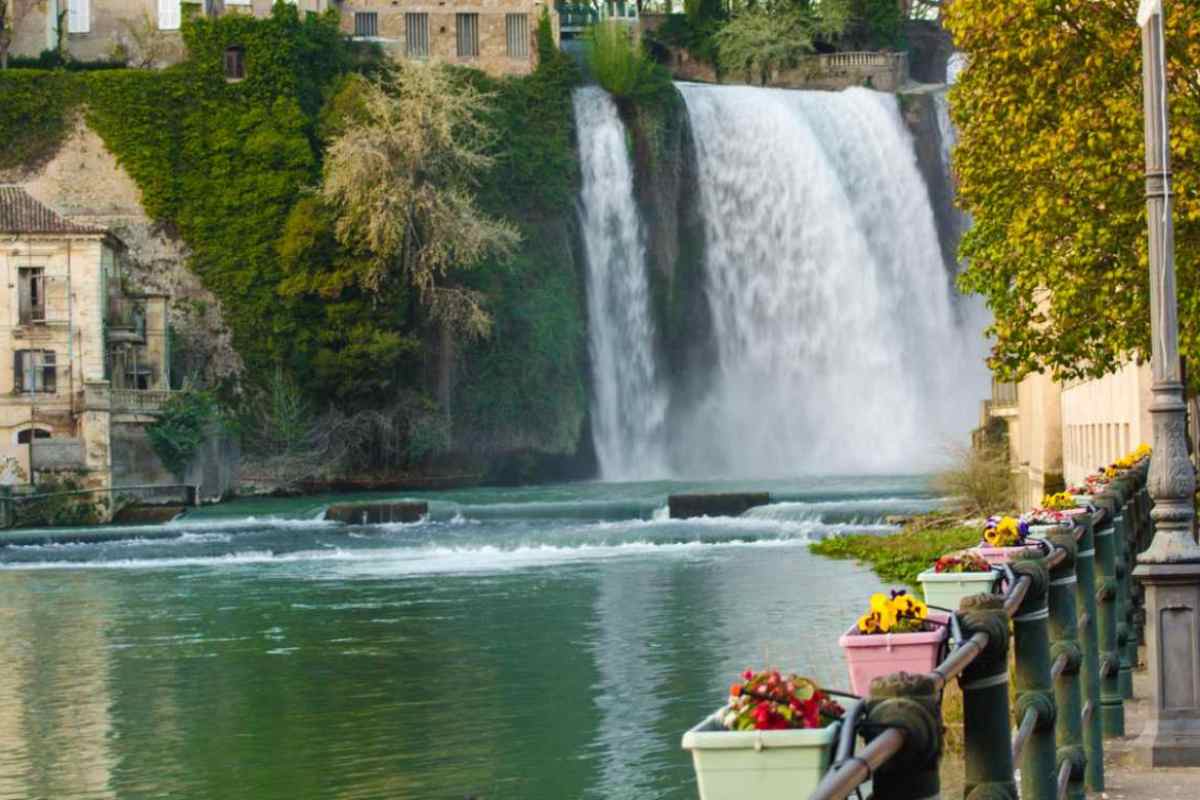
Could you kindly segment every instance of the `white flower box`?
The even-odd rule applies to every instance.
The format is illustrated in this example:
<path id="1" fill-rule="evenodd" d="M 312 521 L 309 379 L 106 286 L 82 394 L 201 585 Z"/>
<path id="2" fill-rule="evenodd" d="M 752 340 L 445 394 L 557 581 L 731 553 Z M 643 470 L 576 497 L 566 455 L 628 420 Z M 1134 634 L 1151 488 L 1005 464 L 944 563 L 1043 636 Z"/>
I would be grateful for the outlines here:
<path id="1" fill-rule="evenodd" d="M 932 568 L 919 573 L 918 580 L 922 586 L 926 603 L 931 606 L 935 606 L 953 611 L 958 609 L 962 598 L 976 594 L 993 592 L 1000 575 L 996 571 L 982 572 L 938 573 Z"/>
<path id="2" fill-rule="evenodd" d="M 723 708 L 684 734 L 682 742 L 683 749 L 691 751 L 701 800 L 794 800 L 808 797 L 816 788 L 830 765 L 840 726 L 837 722 L 819 729 L 728 731 L 719 723 Z"/>

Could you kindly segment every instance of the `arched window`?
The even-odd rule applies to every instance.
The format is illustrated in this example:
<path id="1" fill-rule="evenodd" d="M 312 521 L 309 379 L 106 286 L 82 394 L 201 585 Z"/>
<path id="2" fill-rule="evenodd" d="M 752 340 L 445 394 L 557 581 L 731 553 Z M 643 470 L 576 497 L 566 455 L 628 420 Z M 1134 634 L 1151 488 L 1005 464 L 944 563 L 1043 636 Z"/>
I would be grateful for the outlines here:
<path id="1" fill-rule="evenodd" d="M 234 45 L 226 48 L 224 55 L 224 71 L 226 80 L 232 82 L 240 81 L 245 78 L 244 50 L 242 46 L 238 45 Z"/>

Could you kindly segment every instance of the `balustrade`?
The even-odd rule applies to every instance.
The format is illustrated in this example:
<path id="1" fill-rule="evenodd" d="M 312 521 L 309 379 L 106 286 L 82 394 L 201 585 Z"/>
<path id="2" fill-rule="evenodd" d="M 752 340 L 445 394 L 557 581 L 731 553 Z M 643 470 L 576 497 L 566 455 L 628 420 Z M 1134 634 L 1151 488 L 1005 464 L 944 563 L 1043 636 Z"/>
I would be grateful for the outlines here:
<path id="1" fill-rule="evenodd" d="M 1015 772 L 1020 771 L 1020 796 L 1026 800 L 1082 800 L 1086 791 L 1104 790 L 1103 739 L 1124 735 L 1123 679 L 1136 663 L 1138 599 L 1127 568 L 1152 539 L 1151 504 L 1144 488 L 1149 464 L 1145 461 L 1094 499 L 1095 511 L 1047 535 L 1050 553 L 1018 560 L 1008 569 L 1005 593 L 967 597 L 951 621 L 955 644 L 943 662 L 929 675 L 895 674 L 875 681 L 865 703 L 851 707 L 833 764 L 809 800 L 843 800 L 870 778 L 876 798 L 915 800 L 938 795 L 938 763 L 941 753 L 940 693 L 946 682 L 958 676 L 963 691 L 966 792 L 970 797 L 1016 798 Z M 1007 655 L 1011 640 L 1015 658 L 1015 707 L 1010 715 Z M 862 735 L 866 745 L 854 755 L 855 734 Z"/>

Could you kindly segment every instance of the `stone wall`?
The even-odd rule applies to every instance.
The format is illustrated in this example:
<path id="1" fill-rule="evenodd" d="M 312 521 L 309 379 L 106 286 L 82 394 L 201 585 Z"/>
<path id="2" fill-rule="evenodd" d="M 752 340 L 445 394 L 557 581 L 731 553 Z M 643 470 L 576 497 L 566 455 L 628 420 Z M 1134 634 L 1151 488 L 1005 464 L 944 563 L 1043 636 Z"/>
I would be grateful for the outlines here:
<path id="1" fill-rule="evenodd" d="M 235 438 L 215 428 L 209 432 L 182 480 L 164 467 L 153 448 L 144 426 L 140 423 L 112 422 L 112 483 L 114 487 L 128 486 L 186 484 L 200 487 L 201 502 L 210 502 L 221 498 L 236 490 L 239 480 L 240 451 Z"/>

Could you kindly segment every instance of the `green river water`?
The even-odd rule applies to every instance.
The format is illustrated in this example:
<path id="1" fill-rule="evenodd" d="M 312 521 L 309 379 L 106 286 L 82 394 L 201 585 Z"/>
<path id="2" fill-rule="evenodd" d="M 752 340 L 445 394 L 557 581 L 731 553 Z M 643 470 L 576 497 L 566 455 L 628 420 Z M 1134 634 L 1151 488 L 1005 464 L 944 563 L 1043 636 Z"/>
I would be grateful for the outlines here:
<path id="1" fill-rule="evenodd" d="M 719 706 L 738 671 L 768 663 L 843 687 L 846 681 L 836 640 L 880 582 L 861 566 L 812 556 L 805 545 L 814 538 L 848 530 L 885 530 L 883 515 L 921 510 L 938 503 L 922 477 L 854 477 L 756 483 L 777 501 L 737 519 L 666 520 L 666 494 L 686 489 L 738 488 L 736 484 L 585 484 L 391 495 L 430 500 L 430 517 L 422 523 L 365 528 L 328 523 L 318 517 L 328 498 L 242 501 L 199 510 L 152 532 L 170 536 L 103 543 L 0 547 L 0 798 L 507 798 L 526 800 L 692 798 L 697 795 L 681 733 Z"/>

